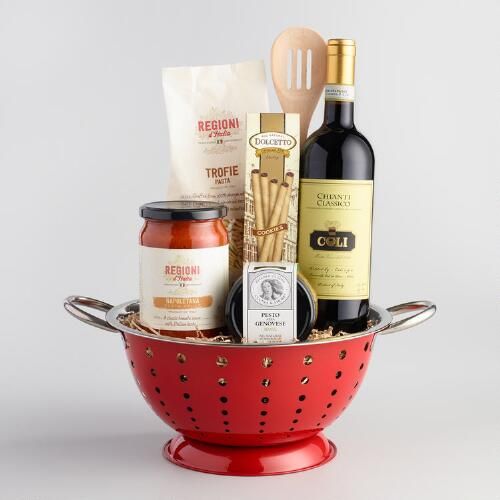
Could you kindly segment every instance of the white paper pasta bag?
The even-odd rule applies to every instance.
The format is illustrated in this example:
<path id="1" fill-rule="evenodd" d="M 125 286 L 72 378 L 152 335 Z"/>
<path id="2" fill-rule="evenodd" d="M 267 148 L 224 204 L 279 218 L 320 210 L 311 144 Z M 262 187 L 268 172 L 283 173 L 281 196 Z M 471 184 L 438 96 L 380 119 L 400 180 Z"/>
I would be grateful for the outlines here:
<path id="1" fill-rule="evenodd" d="M 268 112 L 268 97 L 264 64 L 261 60 L 227 65 L 163 68 L 163 84 L 170 140 L 170 167 L 168 173 L 167 200 L 189 200 L 214 201 L 227 205 L 229 212 L 226 220 L 230 241 L 230 274 L 232 282 L 241 275 L 243 251 L 244 183 L 246 140 L 246 112 Z"/>

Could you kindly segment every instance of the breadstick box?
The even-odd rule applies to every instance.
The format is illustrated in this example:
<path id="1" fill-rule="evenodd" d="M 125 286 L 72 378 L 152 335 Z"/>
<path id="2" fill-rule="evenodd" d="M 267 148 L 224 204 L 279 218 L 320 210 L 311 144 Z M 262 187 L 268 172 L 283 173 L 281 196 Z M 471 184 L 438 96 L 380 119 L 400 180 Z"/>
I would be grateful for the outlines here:
<path id="1" fill-rule="evenodd" d="M 247 113 L 246 167 L 245 172 L 245 204 L 243 257 L 245 262 L 296 262 L 300 146 L 299 142 L 300 132 L 299 113 Z"/>

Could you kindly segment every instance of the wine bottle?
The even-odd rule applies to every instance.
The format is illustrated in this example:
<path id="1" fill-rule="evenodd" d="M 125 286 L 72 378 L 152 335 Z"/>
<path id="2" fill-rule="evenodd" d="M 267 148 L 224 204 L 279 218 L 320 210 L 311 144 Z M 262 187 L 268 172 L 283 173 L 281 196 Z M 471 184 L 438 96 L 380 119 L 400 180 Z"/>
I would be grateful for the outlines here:
<path id="1" fill-rule="evenodd" d="M 310 282 L 318 297 L 318 315 L 316 327 L 323 330 L 331 326 L 337 331 L 355 332 L 366 328 L 369 309 L 369 301 L 374 164 L 374 154 L 371 146 L 365 137 L 357 131 L 353 121 L 354 101 L 354 74 L 356 47 L 353 40 L 333 39 L 328 41 L 324 123 L 305 142 L 301 158 L 300 174 L 299 229 L 298 259 L 301 271 Z"/>

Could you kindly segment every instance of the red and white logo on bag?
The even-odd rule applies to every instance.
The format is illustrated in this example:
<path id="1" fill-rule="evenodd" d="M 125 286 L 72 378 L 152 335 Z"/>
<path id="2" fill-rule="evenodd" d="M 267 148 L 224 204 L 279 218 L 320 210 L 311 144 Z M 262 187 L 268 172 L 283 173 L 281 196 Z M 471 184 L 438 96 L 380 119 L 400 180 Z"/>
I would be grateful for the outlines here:
<path id="1" fill-rule="evenodd" d="M 241 135 L 241 122 L 240 118 L 227 111 L 219 110 L 213 108 L 205 115 L 199 117 L 196 124 L 196 133 L 198 137 L 198 143 L 213 146 L 226 146 L 232 142 L 242 140 Z M 214 150 L 211 152 L 220 152 Z"/>

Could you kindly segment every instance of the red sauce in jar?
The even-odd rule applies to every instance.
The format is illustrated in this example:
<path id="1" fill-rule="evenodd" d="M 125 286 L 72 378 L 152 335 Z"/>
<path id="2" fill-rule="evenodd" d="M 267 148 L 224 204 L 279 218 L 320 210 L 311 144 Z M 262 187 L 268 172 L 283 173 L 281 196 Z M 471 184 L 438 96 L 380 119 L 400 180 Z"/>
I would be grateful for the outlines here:
<path id="1" fill-rule="evenodd" d="M 140 315 L 141 323 L 157 330 L 162 334 L 180 338 L 202 336 L 211 337 L 225 333 L 224 307 L 228 290 L 229 276 L 229 268 L 228 235 L 222 219 L 228 211 L 225 206 L 207 202 L 172 201 L 147 203 L 140 208 L 140 215 L 146 220 L 140 232 Z"/>

